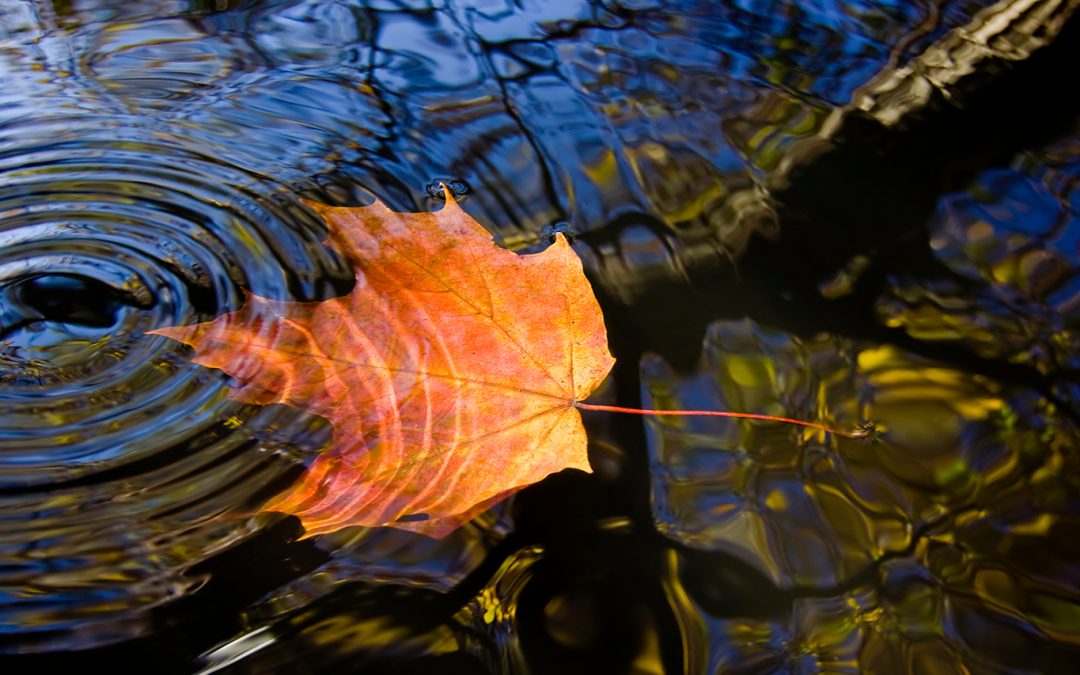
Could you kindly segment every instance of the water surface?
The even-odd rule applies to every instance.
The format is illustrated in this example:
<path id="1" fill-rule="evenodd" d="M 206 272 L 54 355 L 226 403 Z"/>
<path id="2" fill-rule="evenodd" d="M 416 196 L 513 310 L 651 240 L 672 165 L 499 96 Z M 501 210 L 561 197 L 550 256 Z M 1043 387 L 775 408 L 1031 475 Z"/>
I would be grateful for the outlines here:
<path id="1" fill-rule="evenodd" d="M 130 672 L 666 672 L 1063 672 L 1080 656 L 1076 373 L 1080 367 L 1080 132 L 1070 72 L 1078 44 L 1073 2 L 842 3 L 393 1 L 137 2 L 10 0 L 0 10 L 0 651 L 26 669 L 102 663 Z M 396 530 L 354 528 L 304 541 L 294 518 L 243 517 L 292 482 L 330 437 L 325 421 L 286 407 L 241 405 L 229 399 L 226 376 L 193 364 L 187 350 L 143 331 L 208 319 L 239 307 L 245 291 L 277 299 L 320 300 L 348 292 L 353 274 L 321 244 L 326 229 L 299 199 L 358 205 L 376 196 L 398 210 L 434 210 L 437 179 L 456 181 L 467 208 L 502 244 L 521 251 L 544 247 L 546 227 L 567 223 L 603 306 L 618 366 L 601 398 L 621 405 L 746 410 L 852 425 L 875 419 L 881 442 L 853 442 L 767 423 L 586 415 L 594 473 L 564 472 L 526 490 L 440 542 Z"/>

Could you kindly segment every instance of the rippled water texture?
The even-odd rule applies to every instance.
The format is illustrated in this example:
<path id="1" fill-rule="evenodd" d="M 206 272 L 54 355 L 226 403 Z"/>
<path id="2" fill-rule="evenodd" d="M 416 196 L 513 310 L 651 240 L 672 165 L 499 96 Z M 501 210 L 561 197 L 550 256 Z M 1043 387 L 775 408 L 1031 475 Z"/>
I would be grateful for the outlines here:
<path id="1" fill-rule="evenodd" d="M 142 2 L 5 0 L 0 11 L 0 652 L 26 668 L 100 664 L 130 672 L 465 672 L 469 673 L 1066 672 L 1080 659 L 1080 475 L 1076 400 L 1080 369 L 1080 110 L 1072 82 L 1079 38 L 1074 1 L 1027 0 L 870 3 L 393 1 Z M 277 299 L 318 300 L 346 293 L 353 274 L 321 244 L 326 230 L 298 199 L 355 205 L 375 196 L 401 211 L 437 208 L 434 180 L 455 180 L 467 210 L 512 249 L 542 248 L 551 227 L 568 224 L 602 303 L 618 365 L 603 398 L 618 405 L 745 410 L 851 425 L 876 420 L 879 443 L 849 441 L 768 423 L 587 414 L 593 475 L 567 471 L 525 491 L 440 542 L 400 531 L 351 529 L 302 541 L 296 519 L 249 515 L 292 481 L 330 436 L 325 421 L 282 406 L 243 406 L 229 399 L 227 377 L 191 363 L 189 351 L 143 331 L 208 319 L 241 306 L 246 291 Z"/>

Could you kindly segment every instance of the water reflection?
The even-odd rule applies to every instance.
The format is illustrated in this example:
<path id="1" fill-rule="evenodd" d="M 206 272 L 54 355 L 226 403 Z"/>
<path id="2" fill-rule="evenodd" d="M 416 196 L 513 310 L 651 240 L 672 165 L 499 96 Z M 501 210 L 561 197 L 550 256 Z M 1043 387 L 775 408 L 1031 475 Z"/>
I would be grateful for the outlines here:
<path id="1" fill-rule="evenodd" d="M 893 348 L 865 348 L 827 336 L 801 340 L 738 321 L 713 326 L 697 374 L 679 378 L 653 359 L 642 366 L 650 406 L 744 408 L 831 419 L 869 416 L 887 430 L 874 446 L 758 423 L 667 418 L 650 424 L 654 516 L 661 531 L 689 547 L 733 555 L 784 590 L 790 606 L 765 610 L 772 620 L 737 618 L 728 614 L 738 598 L 710 588 L 730 588 L 731 580 L 706 581 L 724 573 L 720 557 L 703 566 L 692 557 L 677 563 L 682 611 L 710 616 L 701 639 L 709 643 L 710 669 L 763 667 L 815 671 L 828 665 L 891 673 L 901 653 L 911 672 L 933 667 L 952 672 L 977 663 L 995 669 L 1058 670 L 1073 657 L 1076 595 L 1068 586 L 1076 571 L 1070 544 L 1044 541 L 1057 528 L 1076 527 L 1076 492 L 1069 475 L 1077 449 L 1075 428 L 1052 403 L 1022 388 L 1002 386 L 974 374 L 926 363 Z M 766 595 L 751 600 L 751 616 L 770 605 Z M 1038 666 L 1029 666 L 1033 643 L 1041 644 Z M 991 650 L 983 643 L 988 634 L 1000 639 Z"/>
<path id="2" fill-rule="evenodd" d="M 1075 5 L 1055 2 L 821 3 L 312 1 L 127 3 L 18 0 L 0 6 L 0 616 L 6 653 L 97 648 L 83 656 L 133 664 L 168 653 L 177 670 L 382 669 L 392 663 L 453 672 L 664 672 L 1064 670 L 1076 654 L 1076 465 L 1077 135 L 1054 125 L 1075 111 L 1036 48 L 1052 39 Z M 640 394 L 656 407 L 733 408 L 853 424 L 872 417 L 887 431 L 877 446 L 764 425 L 710 420 L 649 421 L 589 418 L 595 476 L 558 475 L 437 544 L 402 532 L 349 531 L 298 543 L 293 523 L 246 517 L 293 477 L 329 436 L 325 423 L 285 408 L 240 406 L 226 398 L 227 381 L 143 330 L 201 320 L 238 307 L 245 291 L 279 299 L 322 299 L 347 291 L 352 276 L 320 243 L 325 233 L 296 197 L 357 204 L 373 193 L 397 209 L 436 206 L 435 178 L 469 186 L 467 209 L 511 247 L 540 247 L 551 225 L 569 223 L 604 304 L 621 365 L 606 395 L 631 405 Z M 997 127 L 967 75 L 1005 82 L 1009 60 L 1031 85 Z M 941 91 L 962 104 L 941 107 Z"/>

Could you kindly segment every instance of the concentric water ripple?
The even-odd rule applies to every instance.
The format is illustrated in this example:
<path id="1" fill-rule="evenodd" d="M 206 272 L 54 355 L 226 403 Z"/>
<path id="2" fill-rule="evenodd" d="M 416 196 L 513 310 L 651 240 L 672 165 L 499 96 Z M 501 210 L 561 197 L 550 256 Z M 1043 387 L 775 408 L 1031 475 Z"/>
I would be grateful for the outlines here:
<path id="1" fill-rule="evenodd" d="M 245 408 L 227 400 L 224 377 L 190 363 L 172 341 L 144 336 L 145 329 L 200 321 L 241 304 L 241 289 L 276 298 L 311 298 L 327 290 L 340 268 L 320 243 L 322 227 L 269 180 L 232 167 L 180 139 L 122 124 L 123 120 L 86 118 L 78 120 L 45 118 L 8 126 L 6 150 L 0 160 L 0 456 L 0 509 L 6 522 L 0 532 L 0 573 L 8 590 L 0 620 L 6 633 L 27 633 L 16 649 L 47 648 L 55 641 L 83 646 L 132 637 L 148 629 L 144 610 L 202 583 L 184 574 L 187 567 L 250 533 L 254 525 L 230 513 L 259 506 L 255 495 L 289 466 L 272 458 L 274 432 L 303 439 L 308 420 L 292 410 Z"/>

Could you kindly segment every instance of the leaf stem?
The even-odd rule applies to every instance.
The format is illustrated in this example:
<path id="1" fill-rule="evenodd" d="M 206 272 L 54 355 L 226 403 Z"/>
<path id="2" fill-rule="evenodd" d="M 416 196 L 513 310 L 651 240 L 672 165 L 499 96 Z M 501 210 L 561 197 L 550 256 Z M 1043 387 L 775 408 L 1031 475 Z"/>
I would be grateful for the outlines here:
<path id="1" fill-rule="evenodd" d="M 833 428 L 823 424 L 790 418 L 761 414 L 724 411 L 694 410 L 663 410 L 630 408 L 615 406 L 591 404 L 576 401 L 575 406 L 580 409 L 587 410 L 654 416 L 705 416 L 764 420 L 785 423 L 819 430 L 849 439 L 862 439 L 871 438 L 874 434 L 874 429 L 872 425 L 864 425 L 854 430 L 842 430 Z"/>

